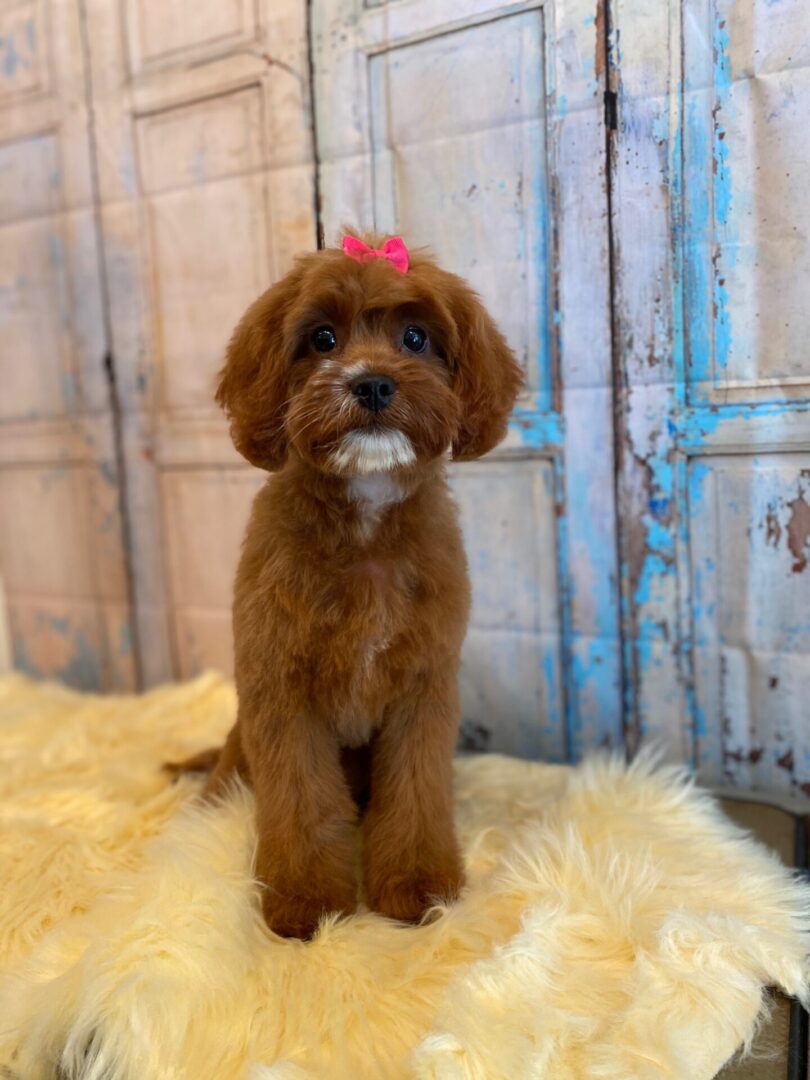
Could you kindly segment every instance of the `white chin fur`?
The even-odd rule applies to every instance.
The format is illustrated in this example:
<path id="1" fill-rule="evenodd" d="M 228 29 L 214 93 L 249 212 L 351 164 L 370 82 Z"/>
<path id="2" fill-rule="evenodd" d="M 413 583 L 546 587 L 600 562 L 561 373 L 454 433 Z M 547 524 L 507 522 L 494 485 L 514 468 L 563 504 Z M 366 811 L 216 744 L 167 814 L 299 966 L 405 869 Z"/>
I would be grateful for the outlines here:
<path id="1" fill-rule="evenodd" d="M 356 475 L 364 475 L 376 472 L 386 472 L 396 468 L 413 464 L 416 459 L 414 449 L 408 437 L 398 430 L 378 431 L 365 431 L 357 430 L 348 433 L 342 440 L 339 447 L 330 457 L 331 464 L 340 472 Z"/>

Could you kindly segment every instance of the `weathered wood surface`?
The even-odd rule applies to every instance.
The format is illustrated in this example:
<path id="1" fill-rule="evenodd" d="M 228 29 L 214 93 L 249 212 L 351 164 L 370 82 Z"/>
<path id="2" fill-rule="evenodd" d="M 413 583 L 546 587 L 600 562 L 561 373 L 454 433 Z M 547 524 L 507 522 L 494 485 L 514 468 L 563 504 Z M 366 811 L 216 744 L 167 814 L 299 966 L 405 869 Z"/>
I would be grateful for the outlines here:
<path id="1" fill-rule="evenodd" d="M 692 763 L 706 781 L 810 791 L 810 416 L 810 356 L 808 153 L 810 8 L 800 0 L 672 0 L 667 4 L 614 0 L 609 17 L 621 33 L 611 40 L 621 119 L 611 149 L 620 379 L 617 421 L 620 452 L 623 590 L 626 652 L 626 703 L 630 744 L 656 740 L 671 757 Z"/>
<path id="2" fill-rule="evenodd" d="M 317 109 L 311 116 L 306 9 L 304 1 L 22 0 L 0 8 L 0 557 L 17 665 L 88 686 L 123 687 L 190 674 L 208 665 L 230 668 L 230 584 L 247 507 L 262 476 L 238 459 L 210 395 L 226 337 L 244 305 L 315 240 L 313 118 L 324 227 L 333 239 L 344 221 L 398 230 L 471 279 L 492 307 L 525 366 L 528 384 L 505 445 L 488 460 L 452 470 L 469 549 L 475 599 L 463 678 L 464 745 L 559 759 L 596 747 L 656 743 L 711 781 L 810 791 L 810 358 L 808 151 L 810 8 L 801 0 L 313 0 L 311 48 Z M 116 376 L 130 521 L 133 589 L 128 588 L 111 390 L 103 361 L 109 351 Z M 617 130 L 605 132 L 604 89 L 617 92 Z"/>
<path id="3" fill-rule="evenodd" d="M 106 352 L 85 89 L 85 67 L 78 5 L 72 0 L 25 0 L 0 6 L 0 571 L 4 580 L 15 664 L 31 673 L 54 676 L 86 688 L 128 689 L 136 679 L 119 501 L 119 472 L 104 357 Z"/>
<path id="4" fill-rule="evenodd" d="M 462 677 L 467 745 L 561 758 L 621 742 L 620 656 L 613 488 L 608 251 L 601 57 L 593 4 L 575 0 L 554 4 L 404 0 L 369 7 L 356 0 L 321 0 L 314 5 L 315 100 L 326 231 L 333 235 L 345 219 L 404 232 L 412 243 L 429 245 L 446 265 L 469 278 L 489 303 L 526 368 L 528 392 L 517 410 L 506 444 L 482 463 L 452 470 L 461 503 L 474 587 L 474 606 Z"/>
<path id="5" fill-rule="evenodd" d="M 135 617 L 145 684 L 193 674 L 209 666 L 231 669 L 230 595 L 238 549 L 250 503 L 263 474 L 248 467 L 232 448 L 225 421 L 213 400 L 214 382 L 230 332 L 247 304 L 288 268 L 295 253 L 315 245 L 311 128 L 307 110 L 307 59 L 304 5 L 297 0 L 269 0 L 257 5 L 240 0 L 207 0 L 167 5 L 161 0 L 133 0 L 125 4 L 88 0 L 88 27 L 99 160 L 103 229 L 115 357 L 120 387 L 133 535 Z"/>

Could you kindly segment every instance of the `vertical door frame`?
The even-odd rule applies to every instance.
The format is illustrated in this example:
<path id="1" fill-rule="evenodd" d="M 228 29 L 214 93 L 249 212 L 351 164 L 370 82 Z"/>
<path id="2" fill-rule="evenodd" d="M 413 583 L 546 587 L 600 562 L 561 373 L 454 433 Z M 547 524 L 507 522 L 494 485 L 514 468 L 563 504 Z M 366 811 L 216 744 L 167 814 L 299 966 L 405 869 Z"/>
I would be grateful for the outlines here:
<path id="1" fill-rule="evenodd" d="M 671 442 L 682 384 L 677 335 L 679 247 L 672 234 L 673 203 L 677 198 L 678 136 L 681 120 L 678 87 L 680 56 L 679 0 L 644 5 L 644 0 L 608 0 L 605 9 L 607 63 L 611 94 L 615 96 L 615 129 L 608 132 L 609 202 L 611 225 L 614 402 L 623 648 L 624 719 L 627 753 L 631 758 L 645 741 L 653 741 L 669 758 L 694 764 L 693 693 L 688 628 L 688 600 L 679 571 L 686 542 L 684 495 L 685 461 Z"/>

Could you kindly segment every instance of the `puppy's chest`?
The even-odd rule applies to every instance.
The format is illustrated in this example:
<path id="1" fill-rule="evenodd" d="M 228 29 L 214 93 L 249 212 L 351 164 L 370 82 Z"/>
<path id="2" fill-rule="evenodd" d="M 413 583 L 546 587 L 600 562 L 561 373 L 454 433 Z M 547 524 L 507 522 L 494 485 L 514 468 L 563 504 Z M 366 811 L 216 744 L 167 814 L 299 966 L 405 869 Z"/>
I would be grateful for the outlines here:
<path id="1" fill-rule="evenodd" d="M 373 661 L 388 649 L 396 638 L 411 625 L 418 608 L 419 578 L 416 569 L 405 564 L 369 554 L 355 560 L 344 570 L 332 594 L 334 606 L 334 631 L 352 667 L 364 672 Z"/>
<path id="2" fill-rule="evenodd" d="M 340 575 L 340 583 L 331 593 L 331 600 L 320 646 L 320 659 L 317 665 L 317 697 L 327 704 L 328 710 L 344 731 L 346 742 L 350 744 L 366 741 L 397 680 L 397 672 L 413 644 L 415 628 L 419 620 L 418 577 L 411 567 L 370 555 L 357 560 Z"/>
<path id="3" fill-rule="evenodd" d="M 358 674 L 365 673 L 378 657 L 389 648 L 392 640 L 412 617 L 418 593 L 419 575 L 417 568 L 401 552 L 401 536 L 385 539 L 383 531 L 389 514 L 396 513 L 403 492 L 389 476 L 373 476 L 354 478 L 347 485 L 353 515 L 351 525 L 355 544 L 340 557 L 341 566 L 333 578 L 333 597 L 336 607 L 342 614 L 338 632 L 344 640 Z M 383 534 L 383 547 L 377 544 Z"/>

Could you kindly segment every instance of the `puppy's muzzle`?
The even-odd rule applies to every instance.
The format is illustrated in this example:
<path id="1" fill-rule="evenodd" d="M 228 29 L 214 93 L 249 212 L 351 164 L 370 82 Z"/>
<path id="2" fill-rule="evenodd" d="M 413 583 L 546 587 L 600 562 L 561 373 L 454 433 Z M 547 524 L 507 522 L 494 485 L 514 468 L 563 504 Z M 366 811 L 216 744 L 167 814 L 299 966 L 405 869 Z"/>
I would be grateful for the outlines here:
<path id="1" fill-rule="evenodd" d="M 353 379 L 350 384 L 351 393 L 363 407 L 376 414 L 388 406 L 391 402 L 397 390 L 397 384 L 392 378 L 382 375 L 365 373 Z"/>

